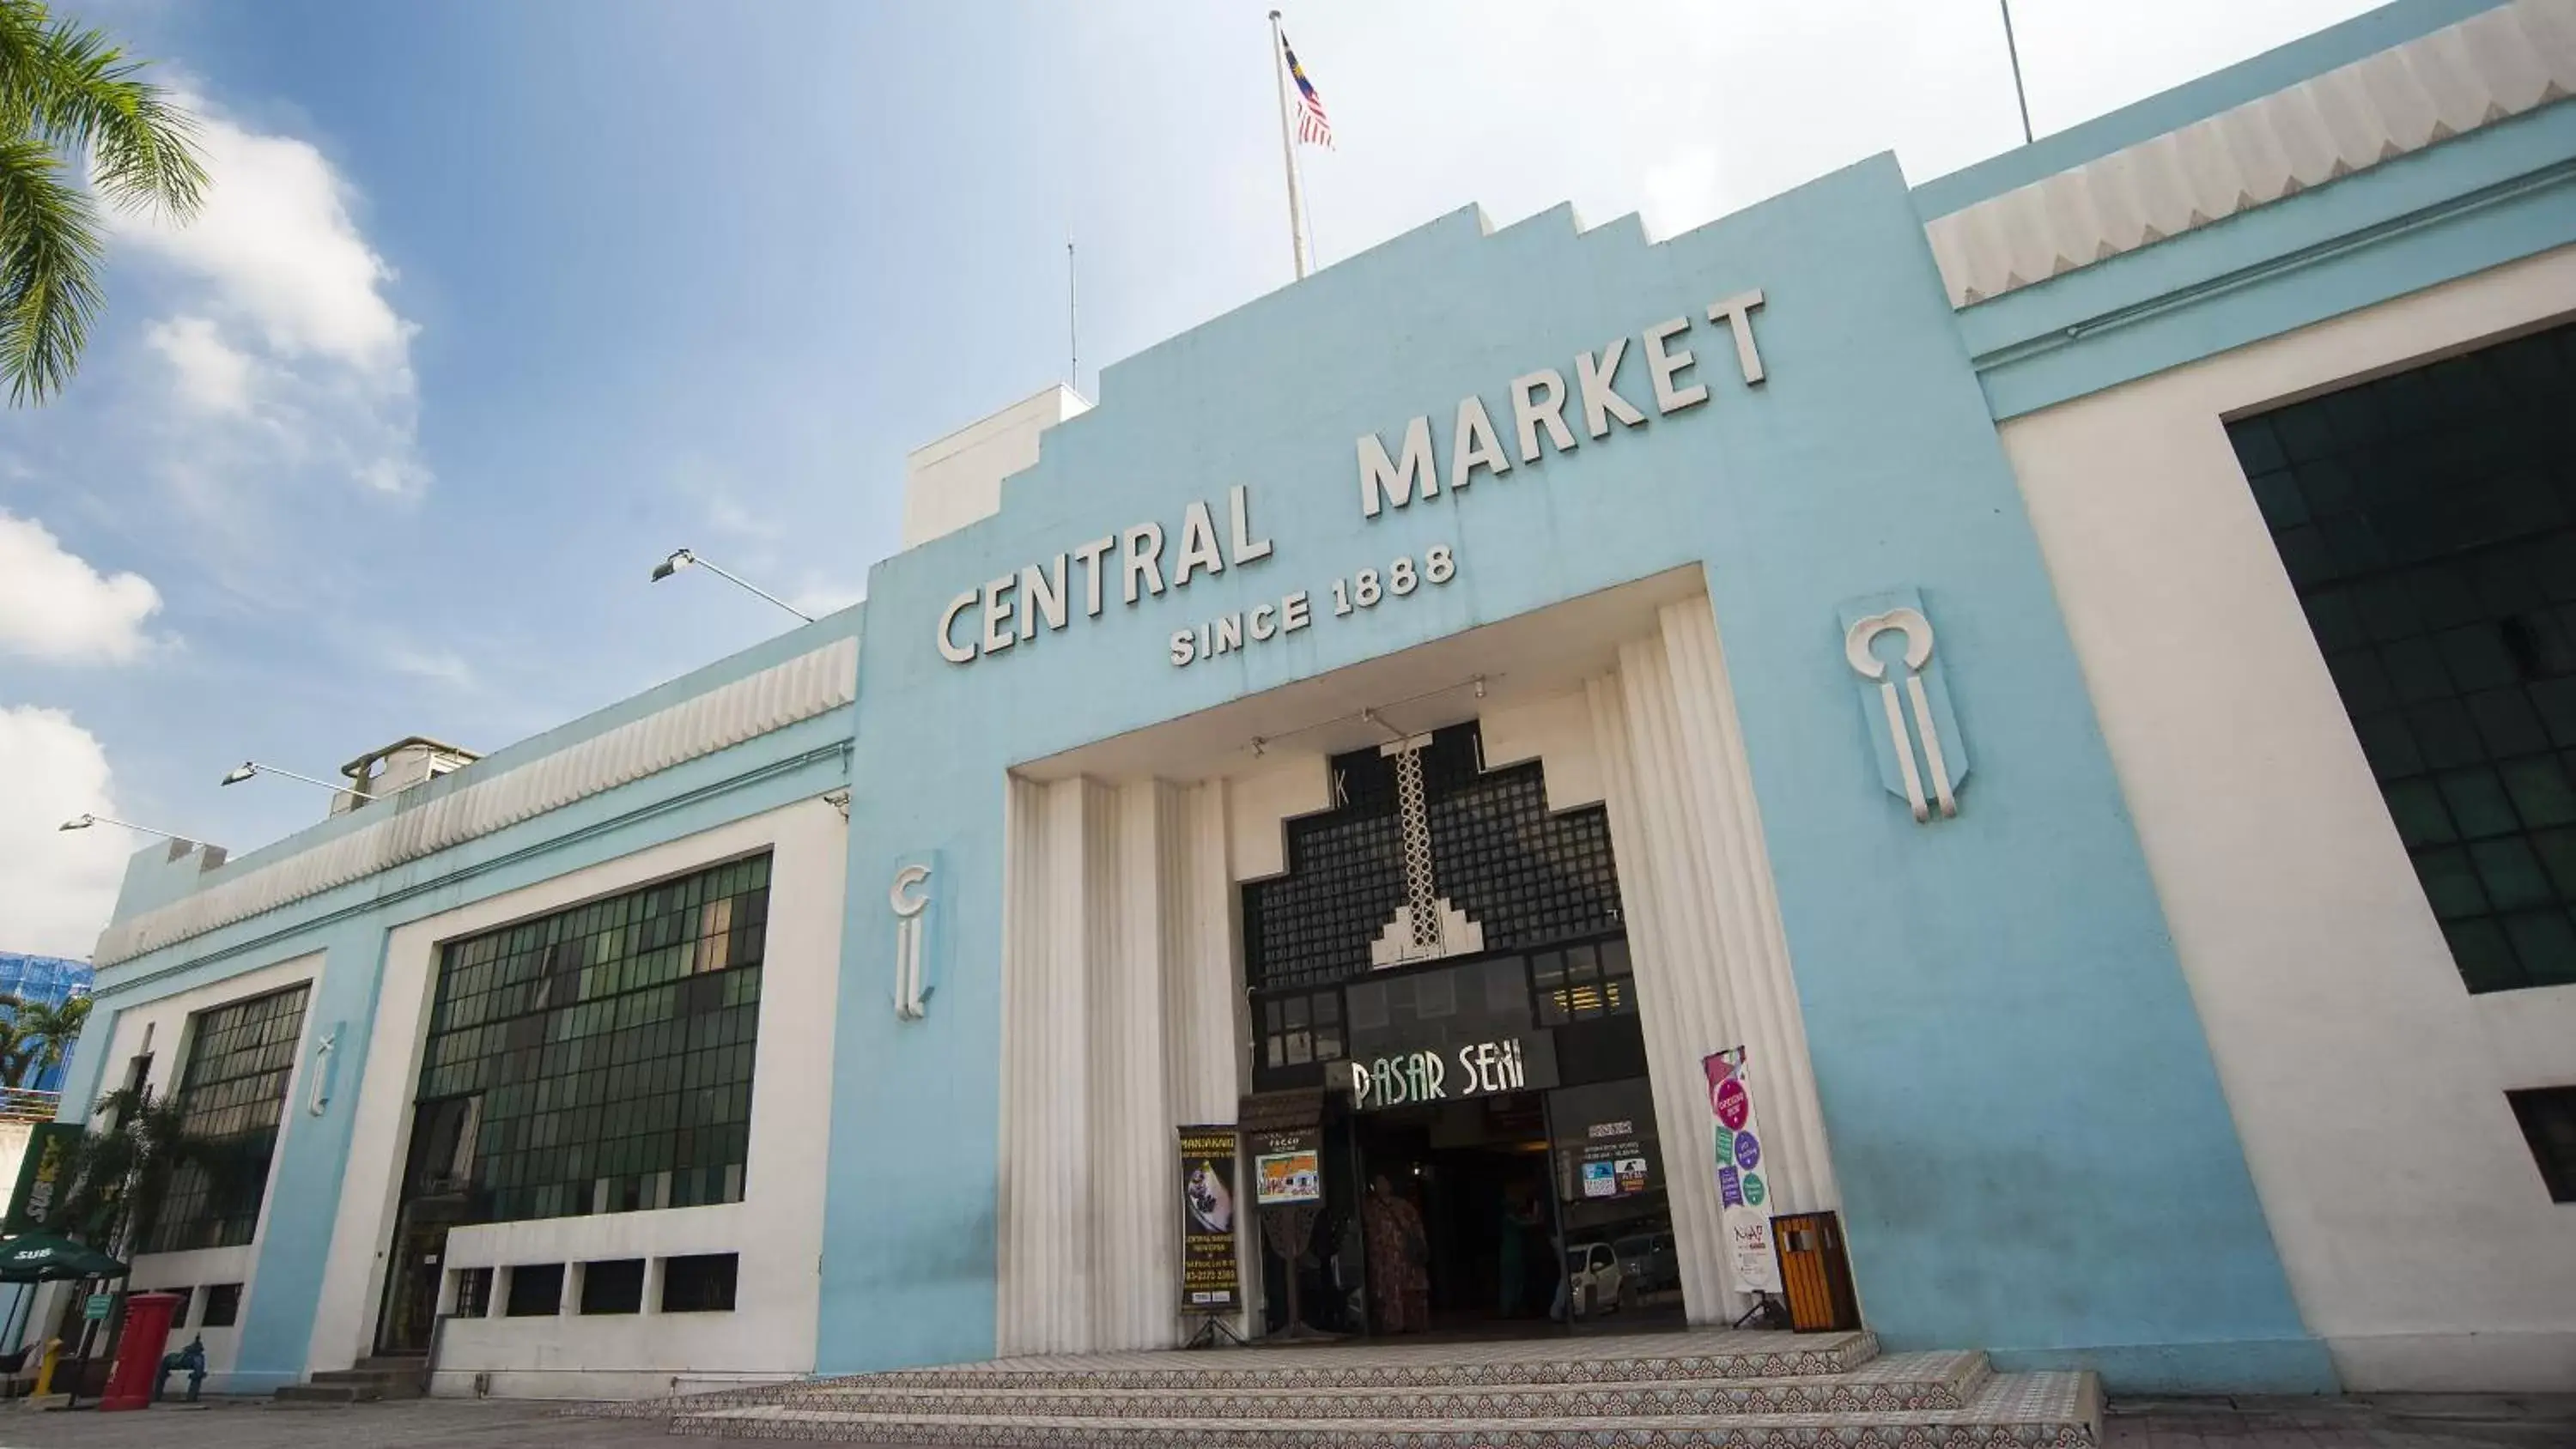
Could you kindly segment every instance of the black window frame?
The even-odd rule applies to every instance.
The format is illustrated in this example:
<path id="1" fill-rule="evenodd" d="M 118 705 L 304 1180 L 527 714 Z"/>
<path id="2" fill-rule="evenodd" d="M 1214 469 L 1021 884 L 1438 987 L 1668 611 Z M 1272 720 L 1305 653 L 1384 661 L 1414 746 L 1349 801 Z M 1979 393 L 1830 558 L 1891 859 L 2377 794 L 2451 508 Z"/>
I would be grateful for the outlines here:
<path id="1" fill-rule="evenodd" d="M 2576 324 L 2566 324 L 2228 422 L 2230 440 L 2400 839 L 2467 991 L 2482 993 L 2576 983 L 2576 450 L 2568 447 L 2564 400 L 2576 382 Z"/>
<path id="2" fill-rule="evenodd" d="M 502 1316 L 509 1318 L 556 1317 L 563 1312 L 564 1276 L 568 1270 L 565 1263 L 511 1264 L 504 1299 Z M 531 1289 L 530 1284 L 543 1283 L 544 1289 Z M 541 1300 L 545 1306 L 536 1306 Z"/>
<path id="3" fill-rule="evenodd" d="M 734 1252 L 672 1256 L 664 1260 L 658 1311 L 664 1313 L 732 1312 L 737 1308 L 739 1284 L 739 1256 Z"/>
<path id="4" fill-rule="evenodd" d="M 2507 1098 L 2532 1154 L 2536 1168 L 2553 1202 L 2576 1203 L 2576 1084 L 2508 1091 Z"/>
<path id="5" fill-rule="evenodd" d="M 576 1311 L 583 1316 L 612 1316 L 640 1314 L 644 1307 L 648 1260 L 641 1258 L 584 1261 L 581 1267 L 581 1280 Z"/>
<path id="6" fill-rule="evenodd" d="M 461 1223 L 487 1223 L 739 1202 L 744 1197 L 772 861 L 766 848 L 443 944 L 415 1099 L 415 1134 L 459 1100 L 471 1104 L 450 1155 L 412 1165 L 413 1194 L 462 1196 Z"/>
<path id="7" fill-rule="evenodd" d="M 306 980 L 211 1007 L 190 1015 L 180 1080 L 172 1099 L 180 1115 L 180 1131 L 201 1150 L 173 1168 L 166 1192 L 141 1236 L 140 1253 L 157 1253 L 247 1245 L 254 1240 L 310 1004 L 312 982 Z"/>

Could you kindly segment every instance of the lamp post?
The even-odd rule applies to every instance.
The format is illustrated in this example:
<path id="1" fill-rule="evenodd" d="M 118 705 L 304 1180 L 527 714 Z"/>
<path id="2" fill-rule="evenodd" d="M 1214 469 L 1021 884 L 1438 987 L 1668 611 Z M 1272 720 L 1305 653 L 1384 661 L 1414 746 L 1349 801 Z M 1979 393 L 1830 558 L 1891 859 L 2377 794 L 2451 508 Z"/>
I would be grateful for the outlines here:
<path id="1" fill-rule="evenodd" d="M 682 548 L 674 551 L 652 570 L 650 577 L 652 582 L 660 582 L 689 567 L 700 567 L 809 623 L 814 622 L 814 618 L 772 594 L 694 553 L 692 549 Z"/>
<path id="2" fill-rule="evenodd" d="M 66 832 L 88 829 L 95 825 L 111 825 L 186 843 L 194 844 L 201 843 L 190 837 L 94 813 L 84 813 L 60 824 L 57 831 Z"/>
<path id="3" fill-rule="evenodd" d="M 253 761 L 245 761 L 242 765 L 227 773 L 218 783 L 224 787 L 248 781 L 260 774 L 276 775 L 314 785 L 362 800 L 373 799 L 367 792 L 347 786 L 337 785 L 325 780 Z"/>

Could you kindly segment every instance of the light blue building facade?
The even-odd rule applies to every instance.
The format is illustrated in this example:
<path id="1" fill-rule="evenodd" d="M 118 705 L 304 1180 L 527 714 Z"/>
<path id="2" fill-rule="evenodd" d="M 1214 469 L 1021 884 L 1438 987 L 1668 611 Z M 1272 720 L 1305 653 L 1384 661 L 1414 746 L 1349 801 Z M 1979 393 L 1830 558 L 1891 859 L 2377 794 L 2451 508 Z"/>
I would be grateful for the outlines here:
<path id="1" fill-rule="evenodd" d="M 1402 1157 L 1431 1183 L 1479 1172 L 1448 1116 L 1371 1113 L 1368 1038 L 1410 1054 L 1379 990 L 1508 968 L 1555 1078 L 1523 1081 L 1560 1233 L 1669 1232 L 1676 1316 L 1731 1321 L 1747 1302 L 1737 1229 L 1754 1210 L 1839 1213 L 1862 1315 L 1890 1347 L 1984 1347 L 2003 1365 L 2096 1367 L 2115 1391 L 2576 1386 L 2576 1207 L 2558 1199 L 2576 1120 L 2576 851 L 2556 810 L 2576 732 L 2571 476 L 2533 417 L 2563 405 L 2555 328 L 2576 306 L 2576 5 L 2409 0 L 1956 175 L 1914 185 L 1882 155 L 1675 238 L 1553 211 L 1499 229 L 1462 210 L 1107 368 L 1096 408 L 1050 395 L 915 455 L 909 547 L 871 569 L 868 602 L 246 856 L 139 857 L 100 949 L 95 1021 L 71 1068 L 75 1099 L 136 1079 L 182 1093 L 255 1082 L 267 1110 L 210 1124 L 271 1153 L 261 1195 L 195 1200 L 137 1271 L 183 1288 L 232 1388 L 280 1386 L 372 1354 L 435 1351 L 440 1389 L 605 1393 L 1181 1339 L 1173 1132 L 1302 1094 L 1318 1101 L 1333 1194 Z M 1712 1161 L 1706 1056 L 1740 1046 L 1753 1064 L 1768 1201 Z M 1636 1176 L 1591 1199 L 1569 1125 L 1592 1088 L 1635 1102 Z M 2454 567 L 2478 584 L 2456 618 L 2382 627 L 2373 599 L 2425 597 Z M 1283 1266 L 1242 1233 L 1249 1328 L 1280 1323 Z M 2492 777 L 2511 809 L 2480 825 L 2469 800 Z"/>

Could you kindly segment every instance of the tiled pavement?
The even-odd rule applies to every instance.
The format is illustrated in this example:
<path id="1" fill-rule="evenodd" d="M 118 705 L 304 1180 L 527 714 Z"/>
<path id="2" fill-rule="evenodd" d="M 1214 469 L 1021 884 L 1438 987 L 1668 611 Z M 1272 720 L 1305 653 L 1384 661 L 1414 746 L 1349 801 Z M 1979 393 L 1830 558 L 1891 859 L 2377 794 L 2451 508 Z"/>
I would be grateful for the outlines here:
<path id="1" fill-rule="evenodd" d="M 234 1401 L 196 1411 L 164 1409 L 130 1415 L 32 1414 L 0 1408 L 0 1449 L 454 1449 L 494 1449 L 524 1445 L 556 1449 L 641 1449 L 673 1443 L 656 1419 L 563 1417 L 561 1404 L 437 1400 L 384 1403 L 341 1408 L 283 1409 L 258 1401 Z M 2110 1405 L 2105 1443 L 2115 1449 L 2576 1449 L 2576 1399 L 2408 1396 L 2369 1400 L 2115 1400 Z"/>

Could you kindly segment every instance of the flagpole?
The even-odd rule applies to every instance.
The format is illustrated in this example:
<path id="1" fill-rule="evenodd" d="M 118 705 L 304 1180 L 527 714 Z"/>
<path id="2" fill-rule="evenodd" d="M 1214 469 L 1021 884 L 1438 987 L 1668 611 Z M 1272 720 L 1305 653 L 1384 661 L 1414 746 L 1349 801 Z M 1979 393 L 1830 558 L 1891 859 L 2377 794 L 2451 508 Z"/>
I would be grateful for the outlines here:
<path id="1" fill-rule="evenodd" d="M 2017 51 L 2009 5 L 2009 0 L 1999 0 L 2008 52 L 2026 145 L 2033 143 L 2034 139 Z"/>
<path id="2" fill-rule="evenodd" d="M 1273 65 L 1278 94 L 1277 107 L 1282 130 L 1283 168 L 1286 174 L 1293 259 L 1296 277 L 1301 280 L 1308 274 L 1308 262 L 1304 239 L 1301 190 L 1295 162 L 1286 88 L 1285 46 L 1280 24 L 1281 12 L 1273 10 L 1267 14 L 1273 33 Z"/>

